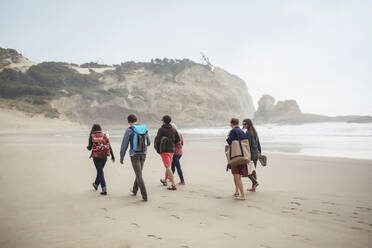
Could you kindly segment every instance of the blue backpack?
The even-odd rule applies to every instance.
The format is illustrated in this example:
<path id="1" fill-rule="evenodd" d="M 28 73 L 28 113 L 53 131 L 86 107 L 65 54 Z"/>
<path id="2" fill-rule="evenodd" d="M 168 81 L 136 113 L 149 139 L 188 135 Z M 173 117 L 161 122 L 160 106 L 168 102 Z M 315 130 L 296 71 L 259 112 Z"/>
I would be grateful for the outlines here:
<path id="1" fill-rule="evenodd" d="M 148 142 L 148 132 L 146 126 L 147 125 L 132 125 L 131 129 L 133 130 L 132 136 L 130 140 L 132 141 L 132 149 L 136 152 L 144 152 L 147 150 Z"/>

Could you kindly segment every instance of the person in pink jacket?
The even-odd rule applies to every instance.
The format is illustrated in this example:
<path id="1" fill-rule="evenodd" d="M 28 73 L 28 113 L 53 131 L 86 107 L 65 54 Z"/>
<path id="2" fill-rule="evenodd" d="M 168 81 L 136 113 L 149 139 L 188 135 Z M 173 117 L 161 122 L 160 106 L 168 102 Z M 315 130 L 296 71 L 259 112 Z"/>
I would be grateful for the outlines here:
<path id="1" fill-rule="evenodd" d="M 180 160 L 183 154 L 182 147 L 184 143 L 183 144 L 183 139 L 182 135 L 178 132 L 176 125 L 173 123 L 171 124 L 176 131 L 177 129 L 177 132 L 180 138 L 180 140 L 179 142 L 175 144 L 175 149 L 173 158 L 172 163 L 171 169 L 173 174 L 174 174 L 176 168 L 177 168 L 177 172 L 179 176 L 180 180 L 179 185 L 185 185 L 183 174 L 180 163 Z"/>

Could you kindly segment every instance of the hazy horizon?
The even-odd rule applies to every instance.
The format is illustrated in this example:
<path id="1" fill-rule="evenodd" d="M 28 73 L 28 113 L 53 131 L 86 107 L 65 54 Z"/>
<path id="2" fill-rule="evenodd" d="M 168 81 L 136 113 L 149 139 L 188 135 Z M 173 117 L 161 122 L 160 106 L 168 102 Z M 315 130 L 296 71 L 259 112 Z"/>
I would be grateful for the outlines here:
<path id="1" fill-rule="evenodd" d="M 16 49 L 29 59 L 36 62 L 49 61 L 61 61 L 81 64 L 86 62 L 97 61 L 108 64 L 116 64 L 126 61 L 149 61 L 154 58 L 188 58 L 200 63 L 200 52 L 205 53 L 213 64 L 245 80 L 256 107 L 258 99 L 264 94 L 270 94 L 277 100 L 295 99 L 303 112 L 330 115 L 346 115 L 351 114 L 372 115 L 372 103 L 369 99 L 372 95 L 372 73 L 371 69 L 372 47 L 372 17 L 368 14 L 372 8 L 372 2 L 362 1 L 280 1 L 235 1 L 231 3 L 223 1 L 163 1 L 151 2 L 109 1 L 104 3 L 99 1 L 65 1 L 61 2 L 41 1 L 5 1 L 0 1 L 2 29 L 0 43 L 1 47 Z"/>

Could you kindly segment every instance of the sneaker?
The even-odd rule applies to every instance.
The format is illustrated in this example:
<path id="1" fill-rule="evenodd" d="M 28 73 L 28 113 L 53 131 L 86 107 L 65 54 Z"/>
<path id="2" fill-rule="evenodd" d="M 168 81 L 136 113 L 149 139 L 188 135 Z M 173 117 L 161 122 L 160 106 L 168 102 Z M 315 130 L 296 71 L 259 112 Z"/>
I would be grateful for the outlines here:
<path id="1" fill-rule="evenodd" d="M 92 185 L 96 191 L 97 189 L 98 191 L 98 185 L 94 183 Z"/>
<path id="2" fill-rule="evenodd" d="M 107 192 L 105 191 L 103 191 L 99 194 L 103 195 L 107 195 Z"/>
<path id="3" fill-rule="evenodd" d="M 177 184 L 179 185 L 185 185 L 185 183 L 186 182 L 182 181 Z"/>

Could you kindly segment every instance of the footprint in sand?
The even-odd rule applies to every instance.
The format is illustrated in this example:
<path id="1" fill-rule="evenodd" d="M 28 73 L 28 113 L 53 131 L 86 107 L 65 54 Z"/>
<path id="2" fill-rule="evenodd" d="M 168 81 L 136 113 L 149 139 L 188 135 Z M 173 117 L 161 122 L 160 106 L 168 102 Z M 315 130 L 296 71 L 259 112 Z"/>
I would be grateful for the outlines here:
<path id="1" fill-rule="evenodd" d="M 322 202 L 322 204 L 331 205 L 339 205 L 339 204 L 332 202 Z"/>
<path id="2" fill-rule="evenodd" d="M 250 205 L 246 205 L 246 207 L 251 208 L 253 208 L 261 210 L 262 208 Z"/>
<path id="3" fill-rule="evenodd" d="M 229 233 L 224 233 L 224 235 L 234 238 L 236 238 L 238 237 Z"/>
<path id="4" fill-rule="evenodd" d="M 284 209 L 289 210 L 293 212 L 294 211 L 298 211 L 302 212 L 304 210 L 293 207 L 289 208 L 287 207 L 283 207 Z M 282 211 L 282 213 L 291 213 L 287 211 L 286 211 Z"/>
<path id="5" fill-rule="evenodd" d="M 297 202 L 292 201 L 291 204 L 295 204 L 296 205 L 301 206 L 301 204 Z"/>
<path id="6" fill-rule="evenodd" d="M 224 199 L 224 197 L 218 196 L 214 196 L 215 199 Z"/>
<path id="7" fill-rule="evenodd" d="M 314 209 L 310 211 L 307 213 L 314 214 L 320 214 L 319 211 L 320 210 L 316 210 Z"/>
<path id="8" fill-rule="evenodd" d="M 334 215 L 339 216 L 341 215 L 330 211 L 327 211 L 317 210 L 314 209 L 310 211 L 307 213 L 314 214 L 323 214 Z"/>
<path id="9" fill-rule="evenodd" d="M 136 223 L 131 223 L 130 225 L 140 228 L 140 225 Z"/>
<path id="10" fill-rule="evenodd" d="M 117 219 L 109 216 L 105 216 L 106 219 L 115 220 Z"/>
<path id="11" fill-rule="evenodd" d="M 306 198 L 298 197 L 293 197 L 293 199 L 302 200 L 308 200 Z"/>
<path id="12" fill-rule="evenodd" d="M 254 224 L 248 224 L 248 226 L 260 229 L 264 229 L 264 227 Z"/>
<path id="13" fill-rule="evenodd" d="M 172 214 L 174 215 L 170 215 L 173 217 L 177 219 L 181 219 L 180 218 L 179 216 Z"/>
<path id="14" fill-rule="evenodd" d="M 150 234 L 146 236 L 149 237 L 156 239 L 161 240 L 163 239 L 160 237 L 156 237 L 158 236 Z"/>
<path id="15" fill-rule="evenodd" d="M 356 208 L 363 211 L 363 212 L 367 212 L 372 210 L 371 208 L 364 207 L 358 206 Z"/>
<path id="16" fill-rule="evenodd" d="M 342 219 L 333 219 L 336 221 L 340 222 L 347 223 L 347 221 Z"/>
<path id="17" fill-rule="evenodd" d="M 297 238 L 305 240 L 309 240 L 309 239 L 299 234 L 293 234 L 289 235 L 290 237 Z"/>
<path id="18" fill-rule="evenodd" d="M 227 218 L 230 216 L 223 214 L 219 214 L 219 216 Z"/>
<path id="19" fill-rule="evenodd" d="M 189 246 L 183 245 L 179 247 L 183 248 L 191 248 Z"/>
<path id="20" fill-rule="evenodd" d="M 103 211 L 107 212 L 107 208 L 101 208 L 101 210 L 105 210 Z"/>
<path id="21" fill-rule="evenodd" d="M 351 229 L 359 231 L 362 231 L 363 229 L 364 228 L 356 227 L 351 227 Z"/>
<path id="22" fill-rule="evenodd" d="M 266 245 L 262 245 L 261 243 L 260 247 L 267 248 L 271 248 L 271 246 Z"/>

